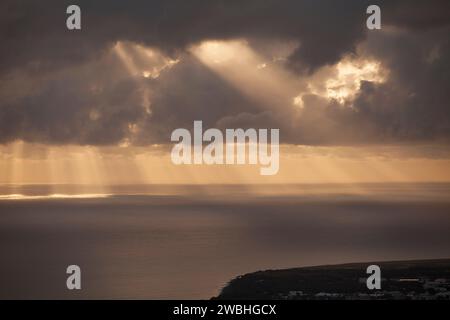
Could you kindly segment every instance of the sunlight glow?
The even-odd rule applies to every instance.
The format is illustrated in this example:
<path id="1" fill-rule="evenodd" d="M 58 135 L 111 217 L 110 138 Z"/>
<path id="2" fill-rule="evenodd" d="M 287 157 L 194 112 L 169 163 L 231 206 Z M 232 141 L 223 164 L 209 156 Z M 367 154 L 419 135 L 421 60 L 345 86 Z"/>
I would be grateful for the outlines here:
<path id="1" fill-rule="evenodd" d="M 388 182 L 450 181 L 450 160 L 446 159 L 400 158 L 393 157 L 388 159 L 375 155 L 365 155 L 362 147 L 355 149 L 340 147 L 281 146 L 280 173 L 269 179 L 258 174 L 258 168 L 251 166 L 176 166 L 170 161 L 168 146 L 153 146 L 137 147 L 132 145 L 132 137 L 139 132 L 139 123 L 128 123 L 130 135 L 117 146 L 107 147 L 77 146 L 46 146 L 18 141 L 5 145 L 0 145 L 0 185 L 48 184 L 54 186 L 46 197 L 54 199 L 76 197 L 107 197 L 110 193 L 109 185 L 126 184 L 244 184 L 335 183 Z M 352 57 L 346 57 L 335 65 L 323 67 L 312 75 L 300 76 L 287 70 L 283 65 L 255 51 L 243 40 L 227 41 L 205 41 L 188 49 L 203 64 L 244 95 L 255 102 L 265 111 L 286 112 L 290 120 L 301 121 L 301 117 L 305 94 L 315 94 L 328 101 L 336 101 L 342 104 L 352 102 L 359 92 L 363 80 L 381 84 L 386 81 L 388 73 L 379 62 Z M 114 46 L 113 51 L 123 67 L 125 77 L 131 77 L 141 86 L 142 106 L 147 114 L 151 114 L 151 93 L 149 84 L 178 63 L 180 59 L 173 59 L 145 46 L 126 42 L 119 42 Z M 0 197 L 0 199 L 39 199 L 45 196 L 25 194 L 19 190 Z M 60 184 L 83 185 L 70 194 L 59 188 Z M 90 121 L 101 119 L 102 114 L 94 107 L 89 114 Z M 83 188 L 92 185 L 98 186 L 94 191 L 86 192 Z M 300 115 L 296 119 L 290 115 Z"/>
<path id="2" fill-rule="evenodd" d="M 353 98 L 360 89 L 361 83 L 363 81 L 368 81 L 376 83 L 382 83 L 386 80 L 386 76 L 381 67 L 380 63 L 373 61 L 361 61 L 363 62 L 346 60 L 339 62 L 336 66 L 337 73 L 335 77 L 327 80 L 325 84 L 328 98 L 332 99 L 336 99 L 339 103 L 343 103 L 347 100 Z"/>
<path id="3" fill-rule="evenodd" d="M 157 79 L 165 69 L 170 69 L 180 61 L 179 59 L 172 59 L 155 50 L 153 50 L 142 45 L 128 42 L 124 42 L 118 41 L 113 48 L 113 50 L 124 65 L 130 75 L 138 77 Z"/>
<path id="4" fill-rule="evenodd" d="M 252 99 L 257 101 L 262 108 L 283 110 L 292 106 L 291 99 L 302 86 L 302 81 L 297 77 L 286 70 L 276 63 L 269 63 L 264 57 L 253 50 L 245 40 L 232 40 L 230 41 L 206 41 L 190 48 L 190 52 L 200 60 L 205 65 L 215 72 L 242 93 Z"/>
<path id="5" fill-rule="evenodd" d="M 18 185 L 39 184 L 50 185 L 47 196 L 55 198 L 69 196 L 90 197 L 98 197 L 111 194 L 111 186 L 129 184 L 251 184 L 328 183 L 402 182 L 429 182 L 450 181 L 450 159 L 428 159 L 401 156 L 401 152 L 409 153 L 402 148 L 390 150 L 388 154 L 400 152 L 400 156 L 384 157 L 385 151 L 374 148 L 285 146 L 281 146 L 280 155 L 280 171 L 276 176 L 270 177 L 260 176 L 257 167 L 249 165 L 235 166 L 210 165 L 206 166 L 175 166 L 170 160 L 169 152 L 162 147 L 155 146 L 137 147 L 130 146 L 126 148 L 115 147 L 53 146 L 37 145 L 19 142 L 24 150 L 14 156 L 12 146 L 0 146 L 0 185 Z M 27 198 L 41 195 L 28 194 L 19 188 L 10 193 L 0 192 L 6 198 Z M 8 171 L 15 166 L 16 174 Z M 67 184 L 72 186 L 67 190 Z"/>
<path id="6" fill-rule="evenodd" d="M 366 81 L 378 84 L 384 83 L 387 79 L 389 72 L 378 62 L 374 60 L 368 60 L 352 57 L 345 57 L 344 59 L 332 66 L 327 66 L 323 67 L 307 79 L 307 90 L 297 95 L 293 98 L 293 104 L 300 108 L 304 108 L 303 95 L 312 94 L 325 98 L 330 101 L 334 100 L 341 104 L 349 103 L 351 104 L 357 95 L 361 88 L 361 82 Z"/>
<path id="7" fill-rule="evenodd" d="M 67 194 L 61 194 L 39 195 L 32 195 L 14 194 L 11 194 L 7 195 L 0 195 L 0 201 L 3 200 L 29 200 L 52 199 L 89 199 L 102 198 L 106 198 L 111 196 L 111 194 L 75 194 L 71 195 Z"/>

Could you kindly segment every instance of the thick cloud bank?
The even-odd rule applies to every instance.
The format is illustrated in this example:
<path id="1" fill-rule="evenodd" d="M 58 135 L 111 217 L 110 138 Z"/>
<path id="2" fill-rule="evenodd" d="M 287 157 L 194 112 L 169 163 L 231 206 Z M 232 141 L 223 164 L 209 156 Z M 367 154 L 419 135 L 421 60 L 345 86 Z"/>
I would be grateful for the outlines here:
<path id="1" fill-rule="evenodd" d="M 82 11 L 82 31 L 68 31 L 65 26 L 67 1 L 4 1 L 0 5 L 0 38 L 3 46 L 0 52 L 0 144 L 18 139 L 51 144 L 67 143 L 99 145 L 126 143 L 136 144 L 168 143 L 171 130 L 181 127 L 191 128 L 193 120 L 203 120 L 205 125 L 221 127 L 269 127 L 280 128 L 282 143 L 324 145 L 343 144 L 437 142 L 447 143 L 450 136 L 450 42 L 450 3 L 446 1 L 377 1 L 382 11 L 382 30 L 368 31 L 365 25 L 368 1 L 313 1 L 303 0 L 193 1 L 177 0 L 155 1 L 77 1 Z M 258 57 L 248 61 L 266 62 L 256 65 L 274 84 L 262 83 L 261 79 L 219 71 L 201 59 L 192 48 L 211 40 L 244 41 L 246 48 Z M 369 62 L 378 66 L 380 75 L 364 71 Z M 260 89 L 261 97 L 251 93 L 258 91 L 257 84 L 274 91 Z M 278 53 L 284 45 L 290 48 L 283 56 Z M 350 67 L 343 68 L 344 61 L 350 61 Z M 310 88 L 324 86 L 323 92 Z"/>

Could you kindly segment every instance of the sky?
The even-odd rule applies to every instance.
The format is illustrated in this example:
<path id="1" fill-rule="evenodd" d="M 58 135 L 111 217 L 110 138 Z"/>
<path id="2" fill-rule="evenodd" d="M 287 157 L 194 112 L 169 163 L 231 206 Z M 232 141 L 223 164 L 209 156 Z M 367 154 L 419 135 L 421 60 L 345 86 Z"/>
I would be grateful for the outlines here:
<path id="1" fill-rule="evenodd" d="M 443 182 L 450 181 L 450 89 L 450 3 L 445 0 L 418 1 L 308 0 L 184 1 L 180 0 L 130 1 L 105 0 L 77 1 L 82 13 L 82 30 L 71 31 L 66 28 L 66 8 L 73 2 L 52 0 L 44 2 L 3 0 L 0 8 L 0 183 L 72 183 L 95 184 L 152 183 L 208 184 L 215 183 Z M 194 120 L 202 120 L 204 128 L 280 128 L 280 172 L 275 176 L 263 177 L 258 174 L 259 166 L 208 166 L 204 165 L 176 166 L 170 161 L 171 133 L 176 128 L 192 128 Z M 382 30 L 368 30 L 366 9 L 371 3 L 381 7 Z"/>

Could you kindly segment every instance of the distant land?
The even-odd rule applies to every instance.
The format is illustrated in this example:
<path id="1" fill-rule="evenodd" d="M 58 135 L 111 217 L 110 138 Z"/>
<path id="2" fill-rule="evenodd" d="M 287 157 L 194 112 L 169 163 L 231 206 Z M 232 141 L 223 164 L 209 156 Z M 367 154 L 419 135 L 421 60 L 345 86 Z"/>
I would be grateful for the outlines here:
<path id="1" fill-rule="evenodd" d="M 230 281 L 228 285 L 224 287 L 218 297 L 212 299 L 244 299 L 297 300 L 398 300 L 450 300 L 450 259 L 440 259 L 438 260 L 423 260 L 355 263 L 336 265 L 329 265 L 279 270 L 273 270 L 261 271 L 240 276 Z M 366 269 L 372 263 L 381 267 L 381 289 L 369 290 L 366 285 L 367 274 Z"/>

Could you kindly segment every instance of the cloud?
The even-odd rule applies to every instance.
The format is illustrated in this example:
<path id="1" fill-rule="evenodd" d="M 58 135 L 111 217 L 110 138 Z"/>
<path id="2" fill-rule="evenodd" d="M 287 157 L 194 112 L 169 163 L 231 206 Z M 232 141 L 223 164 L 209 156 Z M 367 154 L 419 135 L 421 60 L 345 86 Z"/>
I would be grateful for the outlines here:
<path id="1" fill-rule="evenodd" d="M 448 34 L 450 26 L 450 9 L 447 1 L 381 1 L 383 30 L 368 32 L 365 26 L 367 1 L 262 1 L 258 0 L 240 1 L 121 1 L 78 1 L 82 11 L 82 31 L 71 32 L 65 28 L 65 9 L 70 3 L 65 1 L 35 2 L 2 1 L 0 13 L 0 36 L 3 48 L 0 53 L 0 144 L 18 139 L 49 144 L 86 144 L 90 145 L 168 143 L 171 130 L 180 127 L 191 128 L 193 120 L 203 120 L 206 126 L 231 127 L 276 127 L 281 129 L 281 140 L 286 143 L 321 145 L 442 141 L 446 144 L 450 136 L 449 97 L 450 58 Z M 214 39 L 223 40 L 246 39 L 248 46 L 266 61 L 259 72 L 275 73 L 281 70 L 297 80 L 282 83 L 301 97 L 301 108 L 293 103 L 294 96 L 287 96 L 282 99 L 266 99 L 271 106 L 262 108 L 261 101 L 248 94 L 249 90 L 236 86 L 192 55 L 190 49 L 201 42 Z M 339 101 L 310 88 L 321 87 L 336 75 L 338 63 L 346 59 L 352 61 L 377 61 L 389 75 L 383 83 L 367 77 L 351 83 L 335 82 L 354 91 L 351 97 Z M 121 43 L 127 55 L 121 57 L 116 46 Z M 265 97 L 271 93 L 260 92 Z"/>

